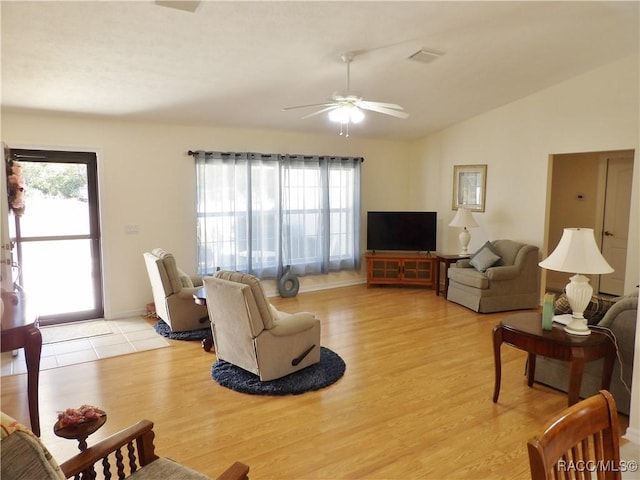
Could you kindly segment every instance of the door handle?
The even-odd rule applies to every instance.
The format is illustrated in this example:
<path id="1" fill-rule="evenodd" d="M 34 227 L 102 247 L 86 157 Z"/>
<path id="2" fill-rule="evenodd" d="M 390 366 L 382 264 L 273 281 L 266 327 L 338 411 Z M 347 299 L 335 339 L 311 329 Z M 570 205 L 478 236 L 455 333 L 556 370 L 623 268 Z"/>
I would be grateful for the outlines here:
<path id="1" fill-rule="evenodd" d="M 606 236 L 614 236 L 614 234 L 608 231 L 605 231 L 604 234 Z"/>

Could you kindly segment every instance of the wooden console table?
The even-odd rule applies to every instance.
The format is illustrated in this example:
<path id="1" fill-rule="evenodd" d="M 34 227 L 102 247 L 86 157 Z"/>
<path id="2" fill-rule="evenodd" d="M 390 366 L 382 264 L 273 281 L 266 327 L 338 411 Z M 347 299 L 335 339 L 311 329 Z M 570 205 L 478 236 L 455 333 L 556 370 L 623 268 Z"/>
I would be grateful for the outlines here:
<path id="1" fill-rule="evenodd" d="M 38 327 L 37 317 L 27 311 L 24 294 L 16 292 L 2 292 L 2 299 L 4 303 L 4 311 L 2 315 L 0 336 L 1 350 L 3 352 L 24 348 L 27 370 L 27 390 L 31 429 L 35 435 L 40 436 L 38 393 L 39 372 L 42 342 L 42 337 Z"/>
<path id="2" fill-rule="evenodd" d="M 596 331 L 587 336 L 574 336 L 566 333 L 562 325 L 554 324 L 552 330 L 543 330 L 541 324 L 541 313 L 528 312 L 512 315 L 504 318 L 493 330 L 493 340 L 495 371 L 495 380 L 493 402 L 496 403 L 499 395 L 501 378 L 501 364 L 500 349 L 502 342 L 528 352 L 528 362 L 527 375 L 529 388 L 534 384 L 536 355 L 540 355 L 569 362 L 569 374 L 568 405 L 570 406 L 578 402 L 585 362 L 604 358 L 601 386 L 602 389 L 609 390 L 616 354 L 615 346 L 611 340 L 606 334 Z"/>
<path id="3" fill-rule="evenodd" d="M 436 267 L 436 257 L 429 254 L 408 253 L 396 252 L 370 252 L 365 254 L 367 269 L 367 286 L 379 284 L 414 285 L 433 286 L 434 282 Z"/>

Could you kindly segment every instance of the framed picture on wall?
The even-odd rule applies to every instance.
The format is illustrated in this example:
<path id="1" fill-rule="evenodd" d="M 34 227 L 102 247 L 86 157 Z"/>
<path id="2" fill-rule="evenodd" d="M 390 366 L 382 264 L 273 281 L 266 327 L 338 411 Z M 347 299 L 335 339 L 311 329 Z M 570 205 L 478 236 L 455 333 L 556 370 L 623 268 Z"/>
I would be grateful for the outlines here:
<path id="1" fill-rule="evenodd" d="M 456 210 L 460 207 L 465 207 L 472 211 L 481 212 L 485 212 L 486 181 L 487 164 L 482 165 L 454 165 L 453 186 L 452 209 Z"/>

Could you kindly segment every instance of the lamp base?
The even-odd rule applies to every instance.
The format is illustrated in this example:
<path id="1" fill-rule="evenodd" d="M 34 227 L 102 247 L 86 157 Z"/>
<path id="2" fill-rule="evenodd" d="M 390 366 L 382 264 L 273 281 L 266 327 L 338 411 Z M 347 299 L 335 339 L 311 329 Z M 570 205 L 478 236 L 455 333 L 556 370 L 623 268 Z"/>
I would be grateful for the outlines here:
<path id="1" fill-rule="evenodd" d="M 468 246 L 470 242 L 470 237 L 471 239 L 470 233 L 465 226 L 463 229 L 460 233 L 459 236 L 459 241 L 461 249 L 460 255 L 468 255 Z"/>
<path id="2" fill-rule="evenodd" d="M 564 328 L 565 332 L 569 334 L 574 335 L 587 336 L 591 334 L 591 330 L 587 326 L 587 320 L 583 318 L 573 318 Z"/>
<path id="3" fill-rule="evenodd" d="M 593 293 L 593 289 L 589 283 L 589 279 L 585 276 L 580 274 L 576 274 L 570 278 L 570 282 L 565 288 L 566 295 L 572 310 L 572 319 L 565 328 L 566 332 L 573 335 L 580 335 L 585 336 L 591 333 L 587 325 L 587 321 L 584 317 L 583 313 L 587 306 Z"/>

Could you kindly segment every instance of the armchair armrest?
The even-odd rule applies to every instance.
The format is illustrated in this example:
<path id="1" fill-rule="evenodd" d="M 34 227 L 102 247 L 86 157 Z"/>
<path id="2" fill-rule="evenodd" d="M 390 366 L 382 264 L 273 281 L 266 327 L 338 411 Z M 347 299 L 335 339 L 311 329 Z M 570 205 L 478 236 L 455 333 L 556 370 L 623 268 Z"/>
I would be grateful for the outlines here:
<path id="1" fill-rule="evenodd" d="M 310 329 L 320 322 L 312 313 L 306 312 L 301 312 L 293 314 L 278 311 L 274 327 L 270 331 L 273 335 L 280 336 L 284 336 L 293 335 Z"/>
<path id="2" fill-rule="evenodd" d="M 456 268 L 473 268 L 471 264 L 470 266 L 470 259 L 460 259 L 454 264 Z"/>
<path id="3" fill-rule="evenodd" d="M 487 277 L 491 280 L 497 281 L 513 279 L 518 277 L 520 273 L 520 268 L 515 265 L 504 266 L 492 267 L 488 268 L 485 273 Z"/>
<path id="4" fill-rule="evenodd" d="M 155 448 L 153 442 L 155 435 L 153 431 L 153 422 L 146 420 L 142 420 L 137 423 L 118 432 L 90 447 L 60 465 L 62 471 L 66 478 L 77 478 L 81 473 L 83 478 L 95 478 L 95 472 L 92 472 L 94 465 L 99 462 L 104 466 L 104 462 L 109 460 L 109 455 L 114 454 L 115 464 L 109 466 L 113 477 L 121 478 L 159 459 L 154 453 Z M 248 480 L 249 466 L 237 461 L 215 479 L 217 480 Z M 129 471 L 125 473 L 125 465 L 129 465 Z M 137 451 L 137 466 L 135 454 L 134 444 Z M 125 449 L 124 453 L 119 451 Z"/>
<path id="5" fill-rule="evenodd" d="M 153 422 L 146 420 L 142 420 L 137 423 L 116 433 L 92 446 L 61 464 L 60 466 L 66 478 L 71 478 L 93 468 L 94 464 L 104 458 L 126 446 L 129 450 L 125 453 L 128 457 L 126 463 L 132 462 L 132 471 L 148 464 L 159 458 L 155 454 L 153 440 L 155 436 L 153 429 Z M 136 445 L 139 465 L 137 467 L 129 452 L 134 448 L 134 440 Z M 120 473 L 124 468 L 121 456 L 116 468 Z"/>
<path id="6" fill-rule="evenodd" d="M 248 480 L 249 466 L 237 461 L 232 465 L 220 475 L 215 480 Z"/>

